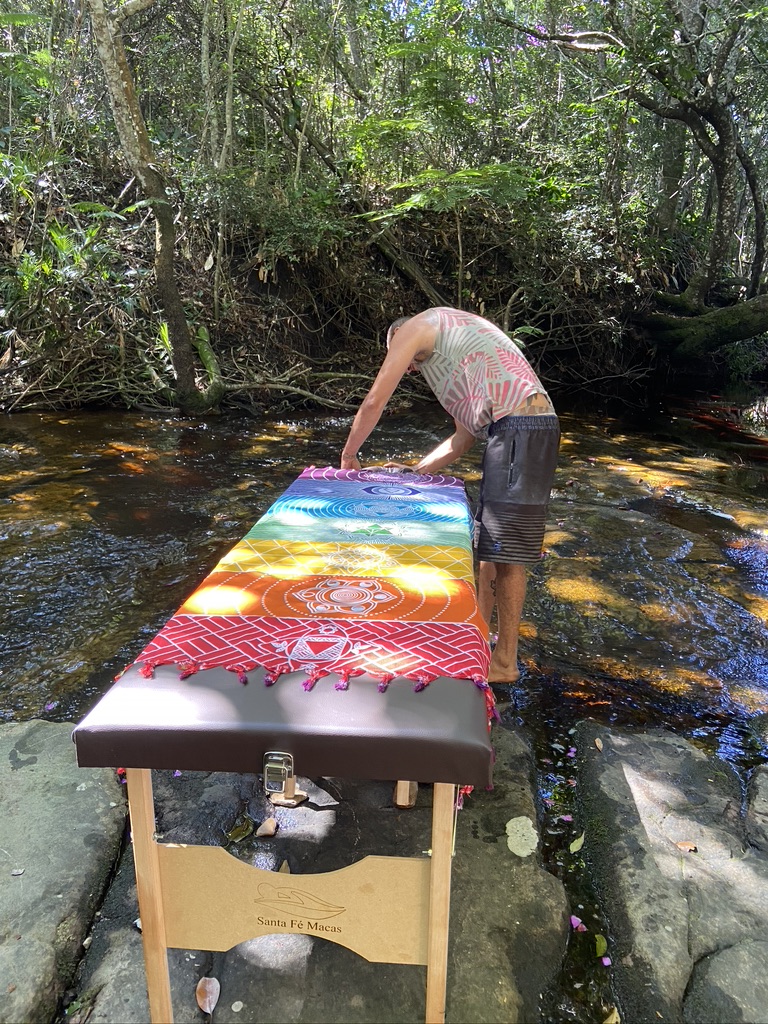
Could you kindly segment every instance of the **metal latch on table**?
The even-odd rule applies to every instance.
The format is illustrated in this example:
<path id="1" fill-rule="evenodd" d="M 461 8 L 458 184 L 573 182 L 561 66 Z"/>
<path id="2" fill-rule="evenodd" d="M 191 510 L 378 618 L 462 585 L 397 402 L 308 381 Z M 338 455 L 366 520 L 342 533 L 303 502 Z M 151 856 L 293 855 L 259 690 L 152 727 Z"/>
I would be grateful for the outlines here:
<path id="1" fill-rule="evenodd" d="M 263 783 L 265 792 L 272 803 L 278 806 L 294 807 L 307 799 L 307 792 L 297 789 L 294 768 L 293 756 L 289 753 L 277 751 L 269 751 L 264 754 L 263 775 Z"/>
<path id="2" fill-rule="evenodd" d="M 268 796 L 285 793 L 288 780 L 294 776 L 293 758 L 291 754 L 277 751 L 269 751 L 264 754 L 263 770 L 264 790 Z"/>

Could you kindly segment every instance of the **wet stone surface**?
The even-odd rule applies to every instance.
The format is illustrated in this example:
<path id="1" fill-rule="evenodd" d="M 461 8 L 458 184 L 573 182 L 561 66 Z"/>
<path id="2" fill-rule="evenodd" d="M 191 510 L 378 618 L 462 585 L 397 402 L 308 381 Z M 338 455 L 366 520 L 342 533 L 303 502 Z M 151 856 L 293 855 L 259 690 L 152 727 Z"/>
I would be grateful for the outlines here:
<path id="1" fill-rule="evenodd" d="M 592 723 L 580 723 L 576 732 L 579 753 L 579 818 L 585 834 L 585 856 L 612 929 L 610 947 L 618 999 L 627 1021 L 662 1019 L 694 1021 L 761 1021 L 766 1003 L 760 1004 L 762 981 L 742 969 L 729 974 L 722 968 L 732 958 L 746 965 L 768 938 L 768 855 L 751 844 L 742 813 L 743 792 L 737 774 L 723 762 L 705 755 L 686 741 L 663 731 L 637 733 L 609 731 Z"/>

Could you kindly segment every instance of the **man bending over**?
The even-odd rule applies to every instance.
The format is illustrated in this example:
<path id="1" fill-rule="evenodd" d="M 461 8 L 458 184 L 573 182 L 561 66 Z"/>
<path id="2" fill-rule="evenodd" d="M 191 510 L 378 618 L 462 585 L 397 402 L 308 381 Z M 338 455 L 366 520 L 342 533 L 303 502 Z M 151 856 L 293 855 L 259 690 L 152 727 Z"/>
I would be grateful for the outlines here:
<path id="1" fill-rule="evenodd" d="M 560 435 L 559 422 L 545 389 L 518 347 L 499 328 L 479 315 L 439 306 L 393 322 L 387 336 L 387 354 L 375 380 L 355 416 L 341 456 L 341 468 L 360 470 L 359 451 L 375 427 L 404 373 L 420 370 L 443 407 L 454 419 L 454 433 L 409 469 L 421 474 L 435 474 L 468 451 L 477 439 L 486 440 L 474 541 L 479 561 L 478 604 L 481 613 L 490 624 L 494 604 L 497 608 L 498 640 L 490 663 L 489 682 L 510 684 L 518 679 L 517 654 L 519 628 L 526 589 L 526 566 L 540 561 L 547 508 L 555 471 Z"/>

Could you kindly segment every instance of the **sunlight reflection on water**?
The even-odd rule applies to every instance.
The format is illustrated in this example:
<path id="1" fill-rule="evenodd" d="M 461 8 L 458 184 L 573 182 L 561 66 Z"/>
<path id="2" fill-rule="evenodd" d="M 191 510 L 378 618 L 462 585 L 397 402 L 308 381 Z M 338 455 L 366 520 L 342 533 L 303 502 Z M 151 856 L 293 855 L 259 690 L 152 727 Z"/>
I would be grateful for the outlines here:
<path id="1" fill-rule="evenodd" d="M 0 714 L 8 719 L 38 717 L 77 719 L 306 465 L 336 464 L 350 419 L 318 416 L 276 421 L 218 417 L 204 422 L 106 412 L 75 415 L 25 414 L 0 420 L 0 558 L 4 582 Z M 691 733 L 707 714 L 721 734 L 730 718 L 739 722 L 734 745 L 750 717 L 768 710 L 768 517 L 763 464 L 735 463 L 727 450 L 678 436 L 671 420 L 647 436 L 610 419 L 563 416 L 564 437 L 543 561 L 532 573 L 520 651 L 530 679 L 562 678 L 573 716 L 598 709 L 631 722 L 679 726 Z M 384 419 L 364 450 L 368 463 L 417 458 L 444 437 L 448 427 L 441 411 L 430 408 Z M 478 493 L 479 449 L 456 465 L 474 499 Z"/>

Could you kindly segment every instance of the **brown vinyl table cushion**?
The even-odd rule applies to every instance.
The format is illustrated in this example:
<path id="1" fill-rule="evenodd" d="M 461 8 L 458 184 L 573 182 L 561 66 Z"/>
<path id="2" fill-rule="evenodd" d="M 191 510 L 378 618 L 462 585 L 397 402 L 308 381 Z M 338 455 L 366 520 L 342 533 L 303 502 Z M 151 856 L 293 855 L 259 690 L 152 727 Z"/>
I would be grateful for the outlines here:
<path id="1" fill-rule="evenodd" d="M 233 672 L 213 668 L 180 680 L 177 667 L 160 666 L 149 680 L 135 668 L 128 669 L 74 730 L 78 764 L 87 767 L 119 767 L 260 773 L 264 752 L 275 750 L 293 754 L 296 775 L 448 783 L 481 787 L 490 786 L 492 758 L 484 694 L 471 681 L 440 678 L 416 693 L 412 682 L 401 678 L 393 680 L 382 694 L 375 679 L 365 675 L 352 679 L 347 690 L 336 690 L 337 675 L 319 678 L 310 692 L 303 690 L 304 672 L 285 674 L 272 686 L 263 685 L 263 671 L 252 671 L 248 685 L 242 685 Z"/>

